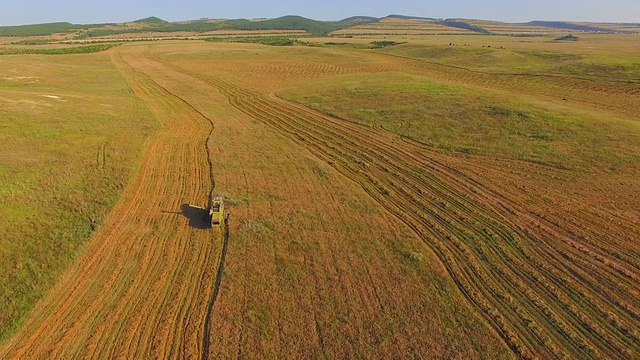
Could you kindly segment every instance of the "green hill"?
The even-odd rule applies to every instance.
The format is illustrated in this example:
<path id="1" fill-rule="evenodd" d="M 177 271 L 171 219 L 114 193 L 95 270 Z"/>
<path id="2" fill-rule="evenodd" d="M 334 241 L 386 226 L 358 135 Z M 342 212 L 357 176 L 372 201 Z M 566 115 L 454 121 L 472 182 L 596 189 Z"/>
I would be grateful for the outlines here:
<path id="1" fill-rule="evenodd" d="M 72 31 L 87 29 L 104 25 L 83 25 L 73 24 L 66 22 L 58 22 L 54 23 L 36 24 L 31 25 L 11 26 L 0 26 L 0 36 L 45 36 L 52 35 L 56 33 L 66 33 Z"/>
<path id="2" fill-rule="evenodd" d="M 447 20 L 435 21 L 434 20 L 435 23 L 446 26 L 464 29 L 475 32 L 483 34 L 489 34 L 491 33 L 487 30 L 477 26 L 472 25 L 464 21 L 460 20 L 446 19 Z"/>
<path id="3" fill-rule="evenodd" d="M 353 16 L 355 17 L 350 17 L 336 22 L 340 28 L 345 28 L 353 26 L 365 24 L 374 22 L 378 22 L 380 20 L 379 18 L 364 16 Z"/>
<path id="4" fill-rule="evenodd" d="M 319 21 L 297 16 L 289 15 L 277 18 L 257 21 L 242 19 L 237 19 L 213 22 L 206 20 L 199 20 L 187 22 L 171 23 L 155 18 L 160 21 L 155 21 L 150 23 L 146 20 L 153 18 L 138 20 L 141 22 L 147 23 L 149 26 L 138 29 L 93 29 L 87 33 L 89 37 L 94 37 L 128 33 L 155 32 L 203 32 L 228 29 L 231 30 L 303 30 L 315 35 L 325 35 L 336 30 L 360 24 L 378 21 L 378 18 L 368 17 L 352 17 L 338 21 Z"/>
<path id="5" fill-rule="evenodd" d="M 137 23 L 156 24 L 164 24 L 168 23 L 168 22 L 157 17 L 148 17 L 146 18 L 133 21 L 131 22 L 133 23 Z"/>
<path id="6" fill-rule="evenodd" d="M 156 17 L 150 17 L 133 21 L 132 23 L 144 24 L 139 28 L 133 29 L 129 28 L 113 29 L 104 28 L 106 24 L 79 25 L 65 22 L 42 24 L 0 27 L 0 36 L 48 36 L 58 33 L 65 33 L 82 30 L 88 30 L 86 34 L 89 37 L 94 37 L 130 33 L 159 32 L 177 32 L 181 31 L 196 32 L 202 32 L 225 29 L 242 30 L 303 30 L 315 35 L 324 35 L 336 30 L 356 25 L 378 21 L 378 18 L 360 16 L 347 18 L 339 21 L 319 21 L 297 16 L 290 15 L 277 18 L 258 21 L 253 21 L 245 19 L 237 19 L 213 22 L 206 20 L 198 20 L 186 22 L 168 22 Z"/>
<path id="7" fill-rule="evenodd" d="M 386 17 L 387 18 L 406 19 L 410 19 L 425 20 L 434 21 L 438 19 L 433 18 L 424 17 L 414 16 L 409 16 L 403 15 L 393 14 Z"/>
<path id="8" fill-rule="evenodd" d="M 340 27 L 336 25 L 336 22 L 326 22 L 313 20 L 299 16 L 292 16 L 288 16 L 260 21 L 232 20 L 222 23 L 225 25 L 229 25 L 231 28 L 241 30 L 305 30 L 310 33 L 319 35 L 328 33 Z"/>

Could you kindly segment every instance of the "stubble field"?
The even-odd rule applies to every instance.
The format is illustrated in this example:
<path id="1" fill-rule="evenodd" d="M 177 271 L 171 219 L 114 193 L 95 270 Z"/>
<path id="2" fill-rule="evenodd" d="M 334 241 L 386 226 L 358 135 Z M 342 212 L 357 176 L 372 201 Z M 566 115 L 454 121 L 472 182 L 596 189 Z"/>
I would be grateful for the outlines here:
<path id="1" fill-rule="evenodd" d="M 475 358 L 543 357 L 630 358 L 640 353 L 637 235 L 640 231 L 638 184 L 640 130 L 635 109 L 640 108 L 638 65 L 629 54 L 639 46 L 625 42 L 597 52 L 578 46 L 507 38 L 456 36 L 418 41 L 373 51 L 346 45 L 317 47 L 185 42 L 128 45 L 91 55 L 110 62 L 102 66 L 118 71 L 134 95 L 157 120 L 159 129 L 146 140 L 138 166 L 117 204 L 78 257 L 0 349 L 0 357 L 44 358 L 49 357 L 352 358 L 356 357 Z M 191 228 L 180 212 L 182 203 L 204 205 L 209 191 L 225 196 L 231 209 L 227 243 L 219 230 Z"/>

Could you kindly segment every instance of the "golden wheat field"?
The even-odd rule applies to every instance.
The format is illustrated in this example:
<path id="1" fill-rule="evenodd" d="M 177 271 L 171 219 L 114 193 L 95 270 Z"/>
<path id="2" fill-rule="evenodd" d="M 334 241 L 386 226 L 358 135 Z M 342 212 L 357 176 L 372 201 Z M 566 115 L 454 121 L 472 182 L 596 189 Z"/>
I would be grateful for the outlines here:
<path id="1" fill-rule="evenodd" d="M 366 46 L 380 32 L 391 40 L 440 31 L 388 22 L 348 29 L 355 38 L 331 45 L 321 38 L 290 46 L 176 40 L 124 44 L 100 53 L 56 56 L 54 71 L 44 55 L 7 55 L 0 58 L 6 73 L 0 72 L 0 100 L 6 104 L 7 137 L 42 138 L 43 150 L 30 149 L 0 170 L 0 180 L 17 188 L 0 194 L 4 206 L 15 206 L 16 241 L 46 232 L 47 222 L 30 229 L 28 223 L 37 219 L 37 193 L 75 173 L 75 183 L 52 190 L 51 204 L 89 180 L 91 190 L 73 194 L 88 205 L 105 193 L 112 199 L 96 209 L 70 210 L 87 243 L 67 247 L 73 255 L 21 305 L 5 301 L 13 315 L 4 318 L 0 358 L 44 359 L 49 358 L 431 358 L 452 359 L 542 358 L 629 359 L 640 357 L 640 194 L 640 70 L 638 37 L 618 35 L 582 35 L 579 42 L 557 42 L 552 36 L 531 38 L 453 34 L 434 35 L 378 48 Z M 28 175 L 34 186 L 19 190 L 18 170 L 30 156 L 62 157 L 65 147 L 88 149 L 65 160 L 65 172 L 54 178 L 34 171 Z M 210 193 L 223 197 L 231 214 L 226 227 L 205 228 L 193 223 L 184 209 L 205 204 Z M 24 129 L 29 120 L 64 118 L 80 113 L 85 123 L 52 122 L 47 133 Z M 27 278 L 31 267 L 7 251 L 0 255 L 6 270 Z M 51 245 L 44 240 L 12 251 L 25 255 Z M 109 117 L 93 109 L 101 104 L 112 109 Z M 86 144 L 74 142 L 89 132 L 94 136 Z M 4 288 L 13 289 L 11 279 L 2 279 Z M 116 180 L 122 185 L 98 191 Z M 50 106 L 34 101 L 58 101 Z M 103 85 L 90 87 L 100 77 Z M 39 75 L 26 75 L 32 67 Z"/>

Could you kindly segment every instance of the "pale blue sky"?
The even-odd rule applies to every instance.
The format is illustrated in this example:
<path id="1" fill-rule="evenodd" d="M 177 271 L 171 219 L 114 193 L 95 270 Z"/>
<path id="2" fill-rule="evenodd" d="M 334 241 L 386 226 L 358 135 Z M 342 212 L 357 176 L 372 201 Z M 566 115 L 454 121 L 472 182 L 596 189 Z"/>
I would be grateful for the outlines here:
<path id="1" fill-rule="evenodd" d="M 371 0 L 367 1 L 331 0 L 306 0 L 300 1 L 286 0 L 270 1 L 250 0 L 246 1 L 240 0 L 106 0 L 0 0 L 0 25 L 12 25 L 64 21 L 81 24 L 111 22 L 123 22 L 151 16 L 156 16 L 169 21 L 173 21 L 202 18 L 236 18 L 277 17 L 285 15 L 299 15 L 319 20 L 336 20 L 355 15 L 365 15 L 381 17 L 391 14 L 397 14 L 441 18 L 457 17 L 518 22 L 539 20 L 640 22 L 640 0 L 538 0 L 534 1 L 492 0 L 473 1 L 469 0 Z"/>

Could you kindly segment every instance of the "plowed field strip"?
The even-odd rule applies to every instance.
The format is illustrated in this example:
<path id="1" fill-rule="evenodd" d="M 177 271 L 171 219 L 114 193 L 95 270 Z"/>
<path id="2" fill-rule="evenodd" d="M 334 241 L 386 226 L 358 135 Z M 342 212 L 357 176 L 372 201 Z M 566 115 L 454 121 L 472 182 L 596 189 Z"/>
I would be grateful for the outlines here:
<path id="1" fill-rule="evenodd" d="M 209 327 L 210 319 L 220 288 L 220 284 L 223 268 L 224 270 L 224 262 L 228 245 L 228 238 L 229 234 L 225 225 L 221 252 L 216 262 L 218 264 L 215 281 L 208 302 L 206 314 L 204 318 L 202 329 L 202 340 L 198 348 L 201 352 L 202 359 L 207 358 L 209 353 Z M 185 99 L 170 91 L 165 87 L 157 83 L 155 84 L 165 92 L 170 94 L 181 102 L 187 107 L 204 119 L 208 121 L 211 127 L 207 138 L 205 144 L 211 186 L 208 193 L 209 202 L 211 204 L 213 192 L 215 188 L 215 181 L 212 160 L 210 154 L 210 142 L 214 127 L 213 121 L 208 117 L 190 104 Z M 165 351 L 162 353 L 171 355 L 174 351 Z M 197 288 L 196 284 L 190 288 Z"/>
<path id="2" fill-rule="evenodd" d="M 638 352 L 638 310 L 633 295 L 618 290 L 618 284 L 627 284 L 629 290 L 637 291 L 638 284 L 631 285 L 625 280 L 638 278 L 638 271 L 632 264 L 610 257 L 607 251 L 594 245 L 577 243 L 572 233 L 520 207 L 504 196 L 446 165 L 431 152 L 383 133 L 327 117 L 286 102 L 240 88 L 224 81 L 222 76 L 191 74 L 223 91 L 233 106 L 248 115 L 265 123 L 304 147 L 362 186 L 369 194 L 411 227 L 441 259 L 465 295 L 477 307 L 517 354 L 560 357 L 567 355 L 595 358 L 606 356 L 624 357 Z M 609 266 L 591 265 L 595 257 L 606 257 L 610 262 Z"/>
<path id="3" fill-rule="evenodd" d="M 209 330 L 210 318 L 219 292 L 222 273 L 228 245 L 228 241 L 229 235 L 227 226 L 222 227 L 223 235 L 222 251 L 220 257 L 217 259 L 218 267 L 216 278 L 207 307 L 207 311 L 204 320 L 202 339 L 201 347 L 199 348 L 202 352 L 202 359 L 208 358 L 209 350 Z M 208 117 L 188 103 L 185 99 L 171 92 L 166 88 L 156 83 L 162 90 L 180 100 L 183 104 L 191 109 L 196 113 L 209 122 L 211 127 L 205 142 L 210 182 L 211 186 L 208 195 L 208 204 L 212 204 L 213 194 L 215 187 L 215 179 L 211 155 L 210 146 L 211 136 L 215 127 L 213 121 Z M 172 351 L 165 351 L 164 354 L 172 354 Z M 193 288 L 196 288 L 195 283 Z"/>
<path id="4" fill-rule="evenodd" d="M 188 227 L 185 220 L 175 213 L 162 213 L 179 210 L 182 202 L 205 199 L 211 192 L 207 136 L 211 134 L 211 122 L 185 103 L 165 91 L 149 78 L 132 68 L 122 56 L 114 52 L 111 59 L 127 80 L 133 91 L 146 102 L 164 127 L 147 142 L 138 170 L 105 224 L 98 231 L 83 254 L 44 300 L 37 305 L 22 329 L 0 348 L 0 358 L 158 358 L 199 356 L 207 304 L 216 279 L 204 274 L 215 274 L 223 244 L 214 241 L 216 232 L 197 230 Z M 189 331 L 195 326 L 199 331 Z"/>

